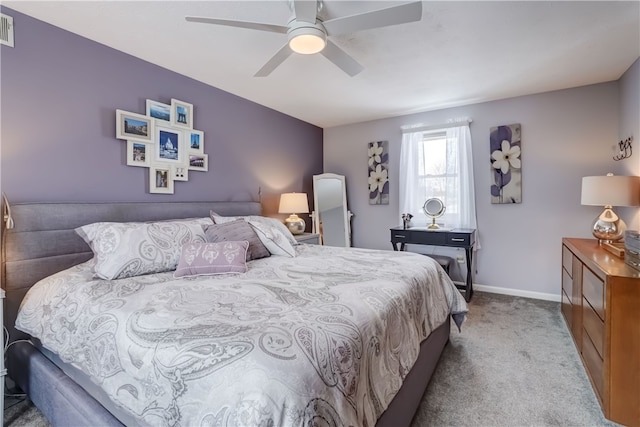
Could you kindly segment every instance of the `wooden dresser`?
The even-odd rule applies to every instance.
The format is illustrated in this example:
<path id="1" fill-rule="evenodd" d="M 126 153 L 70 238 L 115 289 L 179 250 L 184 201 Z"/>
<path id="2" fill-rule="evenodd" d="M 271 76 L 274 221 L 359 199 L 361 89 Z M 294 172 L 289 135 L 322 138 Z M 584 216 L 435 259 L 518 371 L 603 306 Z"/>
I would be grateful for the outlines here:
<path id="1" fill-rule="evenodd" d="M 623 259 L 601 248 L 595 239 L 562 238 L 562 312 L 606 418 L 626 426 L 640 426 L 640 272 L 624 263 Z"/>

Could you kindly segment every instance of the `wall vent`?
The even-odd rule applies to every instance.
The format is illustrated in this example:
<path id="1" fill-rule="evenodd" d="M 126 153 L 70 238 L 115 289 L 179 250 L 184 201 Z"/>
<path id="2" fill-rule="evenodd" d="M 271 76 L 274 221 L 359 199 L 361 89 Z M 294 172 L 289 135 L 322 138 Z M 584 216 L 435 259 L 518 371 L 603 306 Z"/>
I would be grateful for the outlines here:
<path id="1" fill-rule="evenodd" d="M 0 44 L 9 46 L 14 48 L 14 33 L 13 18 L 9 16 L 4 14 L 0 14 Z"/>

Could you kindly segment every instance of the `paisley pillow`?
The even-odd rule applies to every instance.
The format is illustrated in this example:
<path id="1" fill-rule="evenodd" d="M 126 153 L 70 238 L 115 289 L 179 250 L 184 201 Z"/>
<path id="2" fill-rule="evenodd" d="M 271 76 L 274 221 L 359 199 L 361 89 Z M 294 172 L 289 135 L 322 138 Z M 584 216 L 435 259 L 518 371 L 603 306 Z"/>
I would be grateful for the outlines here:
<path id="1" fill-rule="evenodd" d="M 246 256 L 249 245 L 249 241 L 226 241 L 214 243 L 190 243 L 183 245 L 179 262 L 173 277 L 178 277 L 202 275 L 210 275 L 230 273 L 243 273 L 247 271 L 246 260 Z"/>
<path id="2" fill-rule="evenodd" d="M 150 223 L 131 222 L 127 223 L 102 222 L 90 224 L 74 229 L 87 243 L 94 253 L 95 263 L 94 271 L 96 277 L 108 280 L 125 278 L 146 274 L 175 270 L 178 263 L 182 246 L 187 243 L 194 243 L 206 242 L 206 237 L 202 226 L 213 224 L 210 218 L 200 218 L 196 219 L 154 222 Z"/>

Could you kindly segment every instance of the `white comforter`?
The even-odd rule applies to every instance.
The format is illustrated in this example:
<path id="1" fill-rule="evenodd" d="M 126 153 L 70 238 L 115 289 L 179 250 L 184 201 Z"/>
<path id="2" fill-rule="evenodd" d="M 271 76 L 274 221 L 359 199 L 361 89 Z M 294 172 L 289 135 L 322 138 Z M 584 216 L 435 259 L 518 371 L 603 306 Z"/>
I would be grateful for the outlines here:
<path id="1" fill-rule="evenodd" d="M 24 300 L 15 327 L 40 339 L 43 346 L 88 375 L 122 409 L 143 424 L 195 426 L 298 426 L 316 422 L 321 425 L 373 426 L 401 386 L 403 379 L 417 358 L 420 342 L 452 313 L 466 313 L 466 303 L 447 276 L 431 258 L 411 253 L 298 245 L 296 258 L 275 256 L 250 262 L 247 274 L 174 279 L 171 272 L 110 281 L 92 278 L 92 260 L 54 275 L 33 286 Z"/>

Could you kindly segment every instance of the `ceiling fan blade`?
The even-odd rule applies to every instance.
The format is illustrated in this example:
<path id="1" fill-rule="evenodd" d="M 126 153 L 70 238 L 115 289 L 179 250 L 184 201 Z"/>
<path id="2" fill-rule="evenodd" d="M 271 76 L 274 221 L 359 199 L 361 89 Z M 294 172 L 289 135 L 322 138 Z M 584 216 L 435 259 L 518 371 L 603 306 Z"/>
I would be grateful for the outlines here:
<path id="1" fill-rule="evenodd" d="M 323 22 L 328 35 L 333 35 L 349 33 L 370 29 L 412 22 L 421 20 L 422 16 L 422 1 L 416 1 L 414 2 L 405 4 L 349 16 L 336 18 Z"/>
<path id="2" fill-rule="evenodd" d="M 258 23 L 246 21 L 227 20 L 203 17 L 196 17 L 188 16 L 184 18 L 190 22 L 203 23 L 250 29 L 264 31 L 280 33 L 286 34 L 288 28 L 285 26 L 276 25 L 272 24 Z"/>
<path id="3" fill-rule="evenodd" d="M 255 77 L 264 77 L 268 76 L 271 72 L 292 54 L 292 51 L 287 43 L 253 76 Z"/>
<path id="4" fill-rule="evenodd" d="M 324 56 L 332 62 L 350 76 L 352 77 L 361 72 L 365 68 L 344 51 L 332 42 L 327 39 L 327 45 L 321 52 L 323 56 Z"/>
<path id="5" fill-rule="evenodd" d="M 312 23 L 316 23 L 317 4 L 316 0 L 293 0 L 293 7 L 296 20 L 301 21 Z"/>

